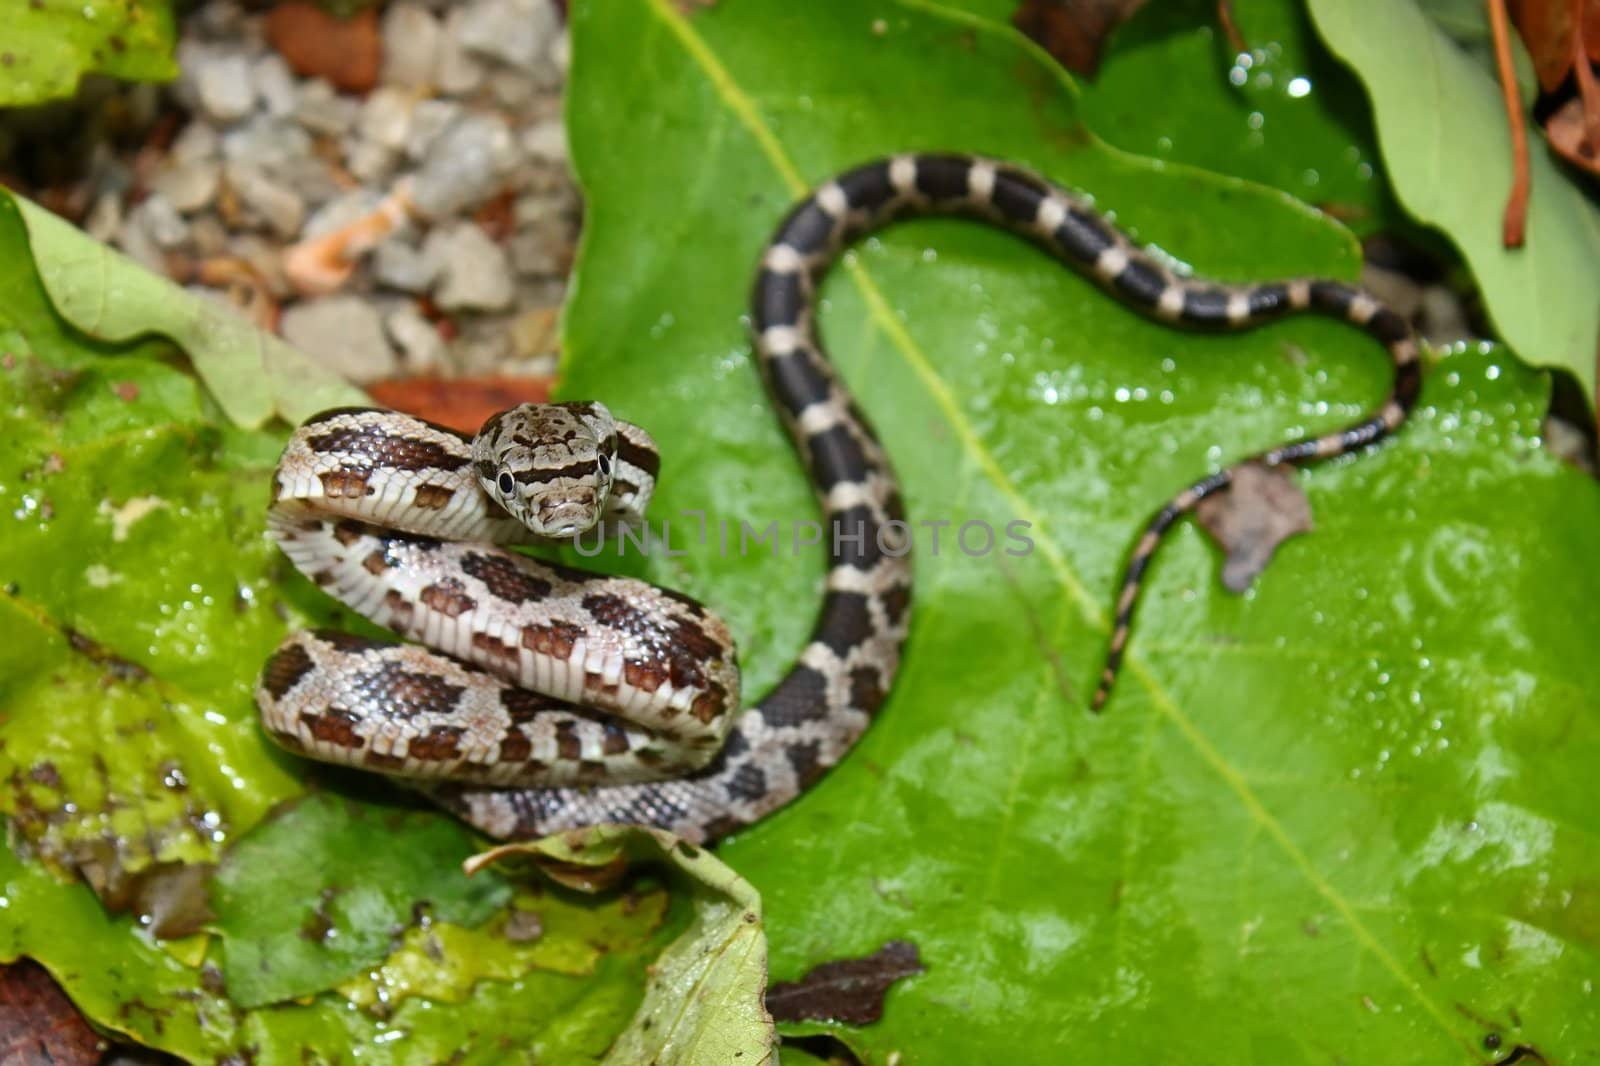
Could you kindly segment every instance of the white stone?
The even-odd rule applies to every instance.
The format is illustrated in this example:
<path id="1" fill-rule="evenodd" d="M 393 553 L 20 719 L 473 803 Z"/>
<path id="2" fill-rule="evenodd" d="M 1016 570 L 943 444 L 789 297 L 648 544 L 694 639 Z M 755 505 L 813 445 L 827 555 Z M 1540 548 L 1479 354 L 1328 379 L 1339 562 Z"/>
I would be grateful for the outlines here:
<path id="1" fill-rule="evenodd" d="M 279 54 L 272 52 L 257 59 L 252 66 L 252 80 L 255 94 L 267 113 L 275 117 L 287 117 L 295 111 L 298 101 L 298 93 L 294 77 L 287 63 Z"/>
<path id="2" fill-rule="evenodd" d="M 200 53 L 193 74 L 195 88 L 200 106 L 210 118 L 223 123 L 231 123 L 249 115 L 253 109 L 255 98 L 249 61 L 244 55 L 206 50 Z"/>
<path id="3" fill-rule="evenodd" d="M 411 93 L 388 86 L 375 89 L 365 100 L 357 127 L 359 136 L 369 142 L 391 150 L 398 150 L 406 145 L 412 117 Z"/>
<path id="4" fill-rule="evenodd" d="M 304 219 L 304 202 L 294 190 L 270 177 L 258 168 L 245 164 L 229 163 L 224 174 L 229 185 L 249 211 L 279 237 L 289 239 L 296 236 Z"/>
<path id="5" fill-rule="evenodd" d="M 185 163 L 202 160 L 215 159 L 220 152 L 220 139 L 216 129 L 199 119 L 189 122 L 176 137 L 169 150 L 168 157 L 173 163 Z"/>
<path id="6" fill-rule="evenodd" d="M 214 200 L 220 183 L 220 166 L 215 160 L 202 160 L 179 164 L 166 168 L 151 181 L 153 190 L 165 196 L 178 211 L 187 214 L 203 209 Z"/>
<path id="7" fill-rule="evenodd" d="M 392 237 L 379 245 L 374 253 L 372 265 L 375 279 L 382 285 L 405 292 L 418 293 L 425 292 L 434 282 L 442 266 L 442 257 L 434 259 L 424 255 L 421 250 L 406 240 Z"/>
<path id="8" fill-rule="evenodd" d="M 439 281 L 434 293 L 435 302 L 446 311 L 468 310 L 489 311 L 505 309 L 511 305 L 514 295 L 510 265 L 503 250 L 478 227 L 470 222 L 459 222 L 450 227 L 441 238 L 443 256 Z"/>
<path id="9" fill-rule="evenodd" d="M 568 160 L 566 131 L 562 120 L 558 115 L 541 121 L 522 131 L 521 144 L 524 151 L 530 158 L 546 162 L 566 164 Z"/>
<path id="10" fill-rule="evenodd" d="M 395 354 L 385 334 L 378 312 L 360 297 L 347 293 L 299 302 L 286 309 L 280 318 L 280 330 L 285 340 L 357 384 L 366 384 L 389 376 L 396 370 Z"/>
<path id="11" fill-rule="evenodd" d="M 411 2 L 400 2 L 391 5 L 385 12 L 382 23 L 383 59 L 381 79 L 384 84 L 406 88 L 423 88 L 431 83 L 438 63 L 441 31 L 439 21 L 421 5 Z"/>
<path id="12" fill-rule="evenodd" d="M 388 335 L 403 354 L 406 369 L 414 374 L 440 369 L 446 361 L 447 347 L 436 326 L 430 322 L 408 302 L 391 312 L 383 319 Z"/>
<path id="13" fill-rule="evenodd" d="M 456 7 L 451 9 L 446 17 L 443 34 L 438 50 L 433 82 L 440 92 L 446 95 L 461 96 L 473 92 L 483 83 L 485 72 L 483 65 L 463 47 L 460 41 L 460 29 L 465 13 L 465 8 Z"/>
<path id="14" fill-rule="evenodd" d="M 300 124 L 313 132 L 333 136 L 341 136 L 353 127 L 358 117 L 360 108 L 358 101 L 338 94 L 328 82 L 320 78 L 307 81 L 301 85 L 294 115 Z"/>
<path id="15" fill-rule="evenodd" d="M 471 0 L 460 23 L 459 40 L 467 49 L 525 71 L 530 70 L 546 56 L 552 41 L 560 32 L 560 16 L 551 0 Z"/>
<path id="16" fill-rule="evenodd" d="M 134 209 L 129 221 L 136 221 L 157 245 L 164 249 L 171 249 L 183 243 L 188 238 L 188 227 L 170 200 L 160 192 L 153 192 Z"/>
<path id="17" fill-rule="evenodd" d="M 449 100 L 435 99 L 417 101 L 412 110 L 409 131 L 405 147 L 405 155 L 414 162 L 421 160 L 436 137 L 458 119 L 462 113 L 461 105 Z"/>

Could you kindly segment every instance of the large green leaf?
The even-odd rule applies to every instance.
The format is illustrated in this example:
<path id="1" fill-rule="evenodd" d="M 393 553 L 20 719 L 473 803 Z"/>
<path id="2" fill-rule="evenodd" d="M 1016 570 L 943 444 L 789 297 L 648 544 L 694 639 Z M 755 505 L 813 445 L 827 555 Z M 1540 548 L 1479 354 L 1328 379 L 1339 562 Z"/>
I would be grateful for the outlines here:
<path id="1" fill-rule="evenodd" d="M 1530 1043 L 1558 1062 L 1596 1052 L 1600 1018 L 1587 984 L 1600 943 L 1590 766 L 1600 750 L 1600 666 L 1587 649 L 1600 583 L 1584 560 L 1600 529 L 1600 490 L 1536 446 L 1547 385 L 1499 350 L 1451 352 L 1430 374 L 1416 419 L 1393 443 L 1303 476 L 1320 528 L 1287 544 L 1249 597 L 1222 593 L 1213 551 L 1186 525 L 1155 565 L 1121 689 L 1099 718 L 1083 709 L 1102 650 L 1116 569 L 1139 525 L 1169 493 L 1209 467 L 1284 437 L 1345 423 L 1382 398 L 1389 372 L 1372 342 L 1337 324 L 1297 320 L 1236 337 L 1187 336 L 1144 321 L 1010 236 L 951 221 L 908 225 L 864 246 L 824 286 L 823 332 L 898 463 L 914 521 L 1031 522 L 1032 554 L 975 558 L 919 535 L 917 611 L 903 673 L 883 716 L 853 755 L 801 801 L 725 845 L 720 854 L 763 893 L 776 981 L 900 938 L 917 943 L 928 972 L 893 987 L 881 1023 L 841 1034 L 871 1062 L 1057 1061 L 1087 1054 L 1099 1061 L 1481 1061 L 1483 1042 Z M 660 513 L 697 509 L 730 526 L 812 518 L 810 494 L 761 395 L 740 320 L 758 250 L 787 205 L 810 184 L 865 158 L 908 147 L 977 150 L 1024 161 L 1092 193 L 1126 225 L 1203 270 L 1231 277 L 1354 273 L 1350 235 L 1278 194 L 1109 151 L 1082 126 L 1072 85 L 1008 28 L 920 0 L 732 0 L 685 14 L 667 0 L 574 3 L 569 133 L 589 204 L 579 279 L 567 319 L 566 395 L 596 395 L 652 427 L 666 456 Z M 725 610 L 740 640 L 752 696 L 772 682 L 804 640 L 822 562 L 717 552 L 715 538 L 649 570 Z"/>
<path id="2" fill-rule="evenodd" d="M 289 626 L 341 620 L 324 596 L 290 569 L 264 536 L 265 486 L 283 434 L 228 429 L 188 373 L 153 359 L 163 344 L 107 346 L 61 320 L 33 268 L 23 230 L 7 199 L 0 203 L 0 658 L 0 807 L 9 827 L 0 855 L 0 962 L 28 953 L 43 963 L 101 1028 L 200 1061 L 247 1054 L 259 1063 L 299 1062 L 309 1046 L 329 1060 L 501 1062 L 506 1045 L 555 1062 L 598 1058 L 622 1030 L 644 993 L 644 964 L 660 949 L 665 893 L 644 883 L 599 901 L 525 891 L 476 929 L 452 923 L 482 919 L 486 884 L 471 885 L 449 859 L 466 854 L 466 834 L 444 815 L 282 754 L 261 735 L 250 692 L 262 661 Z M 215 936 L 156 941 L 151 930 L 192 929 L 206 920 L 205 874 L 219 859 L 225 866 Z M 261 827 L 263 815 L 318 780 L 350 794 L 347 801 L 315 801 Z M 357 952 L 298 942 L 322 920 Z M 363 818 L 365 833 L 330 817 L 309 825 L 304 812 L 329 809 Z M 255 959 L 271 972 L 238 976 L 244 953 L 268 945 Z M 249 1011 L 239 1005 L 293 993 L 304 998 Z"/>
<path id="3" fill-rule="evenodd" d="M 608 1051 L 606 1063 L 621 1066 L 647 1062 L 655 1066 L 692 1066 L 699 1063 L 745 1063 L 761 1066 L 771 1061 L 776 1043 L 772 1020 L 762 1001 L 767 986 L 766 941 L 761 922 L 761 900 L 749 883 L 707 851 L 660 830 L 608 825 L 569 832 L 525 844 L 507 844 L 475 858 L 468 866 L 475 870 L 506 859 L 527 858 L 556 870 L 563 880 L 585 884 L 614 875 L 618 866 L 642 859 L 666 863 L 686 881 L 695 904 L 691 923 L 651 966 L 645 997 L 630 1024 Z"/>
<path id="4" fill-rule="evenodd" d="M 131 80 L 156 81 L 173 78 L 178 72 L 173 58 L 174 22 L 169 0 L 0 0 L 0 24 L 5 28 L 0 40 L 0 107 L 27 105 L 73 94 L 82 75 L 91 71 Z"/>
<path id="5" fill-rule="evenodd" d="M 1395 208 L 1380 165 L 1371 118 L 1359 84 L 1320 43 L 1299 0 L 1235 0 L 1231 17 L 1249 49 L 1237 55 L 1219 24 L 1214 0 L 1170 0 L 1145 6 L 1113 34 L 1094 81 L 1084 88 L 1083 121 L 1106 141 L 1139 154 L 1181 162 L 1270 185 L 1319 206 L 1364 233 L 1393 223 Z"/>
<path id="6" fill-rule="evenodd" d="M 1524 248 L 1508 251 L 1502 244 L 1502 214 L 1511 186 L 1511 146 L 1503 104 L 1492 76 L 1428 19 L 1414 0 L 1308 0 L 1309 9 L 1324 40 L 1361 77 L 1371 101 L 1386 169 L 1396 194 L 1409 213 L 1440 230 L 1458 247 L 1476 277 L 1498 332 L 1517 353 L 1531 363 L 1569 368 L 1593 397 L 1600 349 L 1600 209 L 1567 177 L 1535 132 L 1530 134 L 1532 188 Z"/>

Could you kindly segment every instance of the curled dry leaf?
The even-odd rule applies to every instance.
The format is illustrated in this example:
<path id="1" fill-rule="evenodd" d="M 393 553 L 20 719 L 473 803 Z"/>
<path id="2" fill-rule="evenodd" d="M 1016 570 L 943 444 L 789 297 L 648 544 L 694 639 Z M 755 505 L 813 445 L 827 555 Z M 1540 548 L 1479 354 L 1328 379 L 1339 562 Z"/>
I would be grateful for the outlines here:
<path id="1" fill-rule="evenodd" d="M 45 969 L 30 959 L 24 959 L 0 968 L 0 1064 L 54 1064 L 58 1066 L 86 1066 L 99 1061 L 105 1049 L 102 1042 Z"/>
<path id="2" fill-rule="evenodd" d="M 1223 585 L 1233 592 L 1243 592 L 1265 568 L 1279 544 L 1295 534 L 1313 529 L 1310 506 L 1303 492 L 1286 469 L 1251 464 L 1239 470 L 1229 490 L 1207 498 L 1198 506 L 1198 517 L 1204 528 L 1228 555 L 1222 571 Z"/>
<path id="3" fill-rule="evenodd" d="M 896 981 L 925 972 L 916 945 L 905 941 L 895 940 L 885 943 L 877 952 L 862 958 L 838 960 L 819 964 L 797 981 L 772 984 L 765 1003 L 775 1019 L 781 1021 L 835 1021 L 858 1025 L 871 1024 L 882 1017 L 885 994 Z"/>

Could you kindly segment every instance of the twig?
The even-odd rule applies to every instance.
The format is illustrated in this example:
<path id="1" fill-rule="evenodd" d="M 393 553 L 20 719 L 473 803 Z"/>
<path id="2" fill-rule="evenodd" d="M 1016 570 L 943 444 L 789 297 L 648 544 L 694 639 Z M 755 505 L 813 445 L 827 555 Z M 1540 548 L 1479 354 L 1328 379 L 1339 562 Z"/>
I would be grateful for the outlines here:
<path id="1" fill-rule="evenodd" d="M 1235 55 L 1247 54 L 1250 50 L 1248 44 L 1239 30 L 1233 16 L 1231 0 L 1218 0 L 1217 9 L 1217 15 L 1225 35 Z"/>
<path id="2" fill-rule="evenodd" d="M 1501 84 L 1512 141 L 1513 178 L 1511 191 L 1506 202 L 1503 220 L 1503 246 L 1509 249 L 1520 248 L 1524 243 L 1530 180 L 1527 134 L 1512 62 L 1505 0 L 1486 0 L 1493 34 L 1497 72 Z"/>

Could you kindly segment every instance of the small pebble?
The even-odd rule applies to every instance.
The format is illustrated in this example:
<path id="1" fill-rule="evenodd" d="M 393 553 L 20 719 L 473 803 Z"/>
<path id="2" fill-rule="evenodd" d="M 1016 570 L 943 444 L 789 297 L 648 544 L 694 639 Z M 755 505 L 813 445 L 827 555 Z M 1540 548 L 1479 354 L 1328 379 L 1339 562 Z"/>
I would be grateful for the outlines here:
<path id="1" fill-rule="evenodd" d="M 395 354 L 385 334 L 378 312 L 359 296 L 340 294 L 299 302 L 286 309 L 280 319 L 280 331 L 287 341 L 357 384 L 369 383 L 390 376 L 396 368 Z"/>
<path id="2" fill-rule="evenodd" d="M 524 130 L 521 136 L 521 146 L 529 157 L 546 162 L 564 165 L 568 162 L 566 133 L 563 121 L 557 116 L 542 121 Z"/>
<path id="3" fill-rule="evenodd" d="M 309 239 L 344 228 L 369 215 L 377 208 L 381 198 L 380 194 L 366 189 L 354 189 L 337 196 L 310 216 L 299 235 L 304 239 Z"/>
<path id="4" fill-rule="evenodd" d="M 471 0 L 459 25 L 459 40 L 466 48 L 499 61 L 514 69 L 529 70 L 544 57 L 560 28 L 559 14 L 551 0 Z"/>
<path id="5" fill-rule="evenodd" d="M 291 121 L 264 115 L 258 115 L 228 131 L 222 135 L 222 154 L 230 163 L 250 166 L 275 175 L 287 160 L 305 156 L 311 153 L 311 139 L 304 129 Z"/>
<path id="6" fill-rule="evenodd" d="M 451 224 L 443 233 L 441 241 L 442 258 L 439 282 L 434 292 L 434 301 L 446 311 L 486 311 L 503 310 L 511 305 L 514 295 L 510 269 L 504 251 L 473 223 L 464 221 Z M 428 244 L 434 244 L 434 235 L 430 234 Z"/>
<path id="7" fill-rule="evenodd" d="M 215 159 L 220 151 L 220 139 L 215 129 L 206 122 L 197 119 L 187 124 L 174 140 L 170 148 L 168 157 L 171 162 L 181 164 L 197 161 Z"/>
<path id="8" fill-rule="evenodd" d="M 221 222 L 213 213 L 205 213 L 192 220 L 190 224 L 190 240 L 196 254 L 203 258 L 210 258 L 221 254 L 227 246 L 228 234 Z"/>
<path id="9" fill-rule="evenodd" d="M 159 192 L 154 192 L 135 207 L 129 220 L 138 224 L 158 246 L 164 249 L 172 249 L 182 244 L 188 237 L 188 226 L 170 200 Z"/>
<path id="10" fill-rule="evenodd" d="M 215 160 L 200 160 L 169 167 L 157 175 L 151 182 L 152 189 L 161 194 L 181 213 L 190 214 L 209 206 L 215 198 L 220 182 L 220 166 Z"/>
<path id="11" fill-rule="evenodd" d="M 563 274 L 567 266 L 568 246 L 561 233 L 548 223 L 537 227 L 521 230 L 514 235 L 509 243 L 510 259 L 518 274 L 536 277 L 545 277 Z"/>
<path id="12" fill-rule="evenodd" d="M 384 14 L 381 27 L 384 49 L 381 79 L 384 84 L 406 88 L 423 88 L 429 86 L 438 62 L 441 29 L 438 20 L 421 5 L 409 1 L 391 4 Z"/>
<path id="13" fill-rule="evenodd" d="M 406 240 L 391 237 L 378 246 L 373 257 L 373 271 L 375 279 L 381 284 L 397 290 L 414 293 L 424 293 L 434 282 L 442 266 L 442 253 L 439 259 L 431 259 Z"/>
<path id="14" fill-rule="evenodd" d="M 279 237 L 289 239 L 297 235 L 304 217 L 305 204 L 294 190 L 270 177 L 259 169 L 248 164 L 228 163 L 225 172 L 226 180 L 245 207 Z"/>
<path id="15" fill-rule="evenodd" d="M 210 118 L 223 123 L 231 123 L 249 115 L 253 108 L 255 98 L 249 62 L 244 55 L 236 53 L 219 53 L 208 49 L 199 52 L 194 61 L 193 78 L 200 106 Z"/>
<path id="16" fill-rule="evenodd" d="M 506 124 L 499 116 L 467 114 L 442 132 L 432 142 L 414 178 L 412 200 L 418 210 L 427 217 L 441 218 L 468 210 L 499 190 L 506 176 L 517 163 L 516 145 Z"/>
<path id="17" fill-rule="evenodd" d="M 355 177 L 368 186 L 385 185 L 398 164 L 400 156 L 396 150 L 368 140 L 357 140 L 348 144 L 345 156 L 345 168 Z"/>
<path id="18" fill-rule="evenodd" d="M 447 347 L 436 326 L 425 318 L 408 302 L 390 313 L 383 319 L 388 335 L 403 354 L 406 371 L 413 374 L 427 373 L 442 369 L 446 361 Z"/>
<path id="19" fill-rule="evenodd" d="M 391 150 L 397 150 L 406 146 L 412 115 L 411 94 L 397 88 L 385 87 L 370 93 L 363 106 L 356 130 L 364 140 Z"/>
<path id="20" fill-rule="evenodd" d="M 312 79 L 301 84 L 294 116 L 301 125 L 312 132 L 332 136 L 341 136 L 353 128 L 360 112 L 360 104 L 356 99 L 339 95 L 326 80 Z"/>
<path id="21" fill-rule="evenodd" d="M 275 117 L 286 117 L 294 112 L 299 99 L 293 75 L 287 63 L 280 55 L 269 53 L 257 59 L 251 69 L 253 86 L 256 96 L 268 114 Z"/>
<path id="22" fill-rule="evenodd" d="M 452 101 L 439 99 L 419 100 L 412 110 L 411 119 L 405 150 L 408 159 L 415 163 L 425 157 L 428 148 L 436 137 L 462 115 L 462 106 Z"/>
<path id="23" fill-rule="evenodd" d="M 471 93 L 481 86 L 485 77 L 484 66 L 463 47 L 460 41 L 460 27 L 466 11 L 462 7 L 453 7 L 447 15 L 437 55 L 437 63 L 432 80 L 442 94 L 454 96 L 463 96 Z"/>

